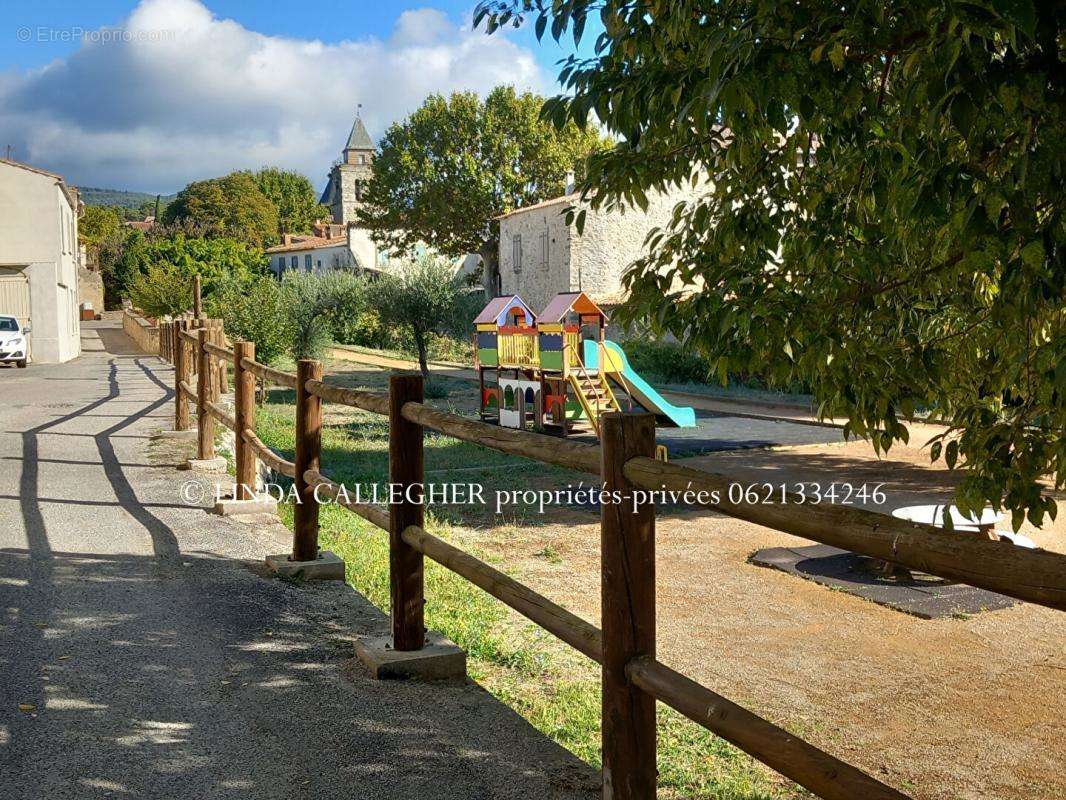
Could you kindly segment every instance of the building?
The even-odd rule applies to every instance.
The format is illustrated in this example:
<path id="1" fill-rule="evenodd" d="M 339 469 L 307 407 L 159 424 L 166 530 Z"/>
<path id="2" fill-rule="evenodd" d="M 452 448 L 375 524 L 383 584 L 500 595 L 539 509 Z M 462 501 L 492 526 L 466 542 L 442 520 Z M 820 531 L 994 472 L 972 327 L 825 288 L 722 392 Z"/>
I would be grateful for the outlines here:
<path id="1" fill-rule="evenodd" d="M 519 294 L 536 309 L 543 309 L 552 298 L 561 293 L 584 292 L 600 306 L 618 305 L 624 298 L 622 277 L 629 266 L 645 252 L 645 239 L 650 230 L 667 224 L 677 203 L 692 198 L 694 194 L 679 191 L 667 194 L 649 194 L 647 211 L 630 207 L 623 210 L 606 211 L 587 208 L 583 231 L 579 234 L 575 225 L 566 223 L 566 212 L 582 208 L 579 194 L 571 192 L 500 216 L 499 273 L 495 286 L 491 285 L 492 278 L 487 276 L 487 292 L 496 295 Z"/>
<path id="2" fill-rule="evenodd" d="M 342 151 L 342 157 L 334 163 L 330 172 L 328 184 L 319 202 L 331 209 L 334 223 L 346 226 L 357 222 L 356 213 L 362 202 L 366 183 L 370 180 L 373 171 L 372 166 L 375 150 L 375 145 L 358 113 L 357 113 L 346 144 Z"/>
<path id="3" fill-rule="evenodd" d="M 76 190 L 66 184 L 61 176 L 10 160 L 0 159 L 0 313 L 14 315 L 30 328 L 30 360 L 40 363 L 65 362 L 79 355 L 81 349 L 78 307 L 78 270 L 79 266 L 78 223 L 80 203 Z"/>
<path id="4" fill-rule="evenodd" d="M 279 278 L 286 271 L 320 272 L 332 270 L 359 270 L 369 272 L 380 272 L 384 257 L 362 229 L 335 224 L 316 223 L 312 235 L 297 235 L 285 234 L 281 243 L 265 250 L 271 271 Z"/>

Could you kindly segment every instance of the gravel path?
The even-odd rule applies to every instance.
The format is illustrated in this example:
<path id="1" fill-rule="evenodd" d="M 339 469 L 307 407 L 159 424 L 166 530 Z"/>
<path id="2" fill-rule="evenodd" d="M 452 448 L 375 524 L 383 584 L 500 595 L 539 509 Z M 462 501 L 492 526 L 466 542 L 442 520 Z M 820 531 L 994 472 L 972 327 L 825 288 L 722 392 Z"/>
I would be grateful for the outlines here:
<path id="1" fill-rule="evenodd" d="M 182 504 L 178 487 L 192 476 L 152 462 L 151 432 L 170 423 L 172 372 L 156 358 L 137 354 L 114 323 L 83 325 L 85 354 L 69 364 L 0 371 L 0 456 L 7 464 L 0 478 L 0 798 L 130 798 L 592 798 L 598 794 L 598 776 L 477 687 L 372 682 L 350 663 L 352 637 L 384 625 L 383 616 L 350 589 L 337 585 L 293 586 L 268 577 L 259 566 L 265 554 L 287 549 L 285 529 L 266 520 L 224 520 Z"/>

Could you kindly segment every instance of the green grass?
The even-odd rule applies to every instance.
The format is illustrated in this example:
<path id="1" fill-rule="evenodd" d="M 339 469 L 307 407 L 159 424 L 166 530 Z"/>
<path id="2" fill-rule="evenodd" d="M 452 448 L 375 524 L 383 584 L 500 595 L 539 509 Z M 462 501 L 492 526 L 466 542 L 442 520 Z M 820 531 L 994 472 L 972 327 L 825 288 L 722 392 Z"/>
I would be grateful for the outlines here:
<path id="1" fill-rule="evenodd" d="M 600 686 L 598 666 L 523 618 L 517 621 L 504 605 L 455 574 L 428 560 L 425 567 L 426 625 L 445 634 L 467 652 L 469 676 L 551 738 L 594 767 L 600 767 Z M 662 705 L 658 714 L 660 797 L 699 800 L 773 800 L 799 795 L 768 775 L 752 758 Z M 345 559 L 347 582 L 387 614 L 389 602 L 387 535 L 358 516 L 334 506 L 324 506 L 320 515 L 320 544 Z M 349 486 L 387 481 L 387 421 L 382 417 L 354 410 L 339 418 L 327 416 L 322 433 L 322 470 Z M 426 470 L 436 470 L 433 481 L 492 479 L 496 487 L 528 488 L 533 477 L 559 487 L 583 477 L 440 436 L 426 435 Z M 478 547 L 473 526 L 487 522 L 497 526 L 506 523 L 536 524 L 538 516 L 517 511 L 505 520 L 492 516 L 492 510 L 451 506 L 427 513 L 426 529 L 507 573 L 522 578 Z M 294 444 L 292 392 L 275 391 L 258 415 L 257 430 L 264 442 L 291 458 Z M 538 556 L 553 562 L 560 557 L 549 544 Z M 292 505 L 281 507 L 282 520 L 292 527 Z"/>

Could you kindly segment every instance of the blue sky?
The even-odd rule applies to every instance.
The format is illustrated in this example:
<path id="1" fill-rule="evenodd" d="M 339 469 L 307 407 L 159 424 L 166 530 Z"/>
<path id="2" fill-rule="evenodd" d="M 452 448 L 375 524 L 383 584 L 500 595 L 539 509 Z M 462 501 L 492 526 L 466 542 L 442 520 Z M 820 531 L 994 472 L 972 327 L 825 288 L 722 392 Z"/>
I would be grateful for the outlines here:
<path id="1" fill-rule="evenodd" d="M 267 34 L 335 42 L 366 36 L 386 37 L 402 11 L 428 7 L 440 9 L 457 22 L 470 23 L 476 0 L 430 0 L 426 2 L 411 2 L 407 0 L 317 0 L 312 4 L 290 0 L 274 0 L 270 2 L 242 0 L 208 0 L 207 7 L 218 16 L 233 19 L 250 29 Z M 90 3 L 48 0 L 10 4 L 3 13 L 3 26 L 13 34 L 21 27 L 35 31 L 42 27 L 81 28 L 91 30 L 120 24 L 138 3 L 127 0 L 94 0 Z M 33 68 L 43 66 L 53 59 L 66 57 L 77 48 L 77 44 L 59 39 L 38 41 L 35 34 L 30 42 L 20 42 L 16 35 L 8 35 L 0 48 L 0 70 Z M 510 36 L 535 50 L 539 63 L 554 76 L 555 62 L 569 51 L 546 36 L 546 42 L 538 44 L 529 25 Z"/>
<path id="2" fill-rule="evenodd" d="M 74 184 L 166 192 L 178 190 L 189 180 L 270 164 L 300 170 L 320 186 L 348 131 L 356 103 L 363 103 L 363 115 L 373 137 L 415 108 L 428 93 L 470 90 L 482 93 L 503 82 L 548 94 L 558 91 L 556 62 L 571 48 L 535 40 L 531 26 L 490 37 L 470 29 L 475 0 L 262 2 L 230 0 L 95 0 L 91 4 L 38 0 L 6 5 L 0 27 L 0 147 L 11 144 L 14 158 L 62 173 Z M 124 39 L 106 38 L 103 28 L 120 29 Z"/>

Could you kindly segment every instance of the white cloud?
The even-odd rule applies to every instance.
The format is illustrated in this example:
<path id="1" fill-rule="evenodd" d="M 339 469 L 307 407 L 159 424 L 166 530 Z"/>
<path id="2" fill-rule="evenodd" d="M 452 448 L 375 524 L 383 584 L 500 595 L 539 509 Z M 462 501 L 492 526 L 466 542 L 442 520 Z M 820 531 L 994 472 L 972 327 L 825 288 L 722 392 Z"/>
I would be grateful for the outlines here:
<path id="1" fill-rule="evenodd" d="M 29 73 L 0 75 L 0 142 L 15 144 L 16 158 L 63 174 L 75 184 L 171 192 L 191 180 L 269 164 L 301 170 L 320 186 L 346 138 L 357 102 L 363 104 L 363 118 L 374 137 L 418 106 L 428 93 L 467 90 L 485 92 L 501 82 L 544 92 L 549 84 L 531 52 L 502 36 L 473 31 L 431 8 L 402 12 L 388 39 L 364 38 L 334 43 L 264 35 L 215 17 L 199 0 L 144 0 L 119 27 L 127 32 L 122 41 L 87 41 L 68 58 Z"/>

